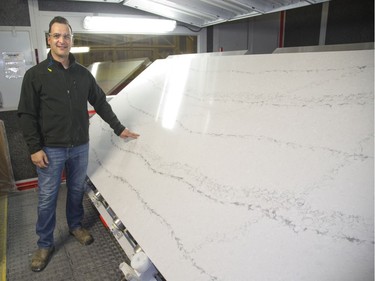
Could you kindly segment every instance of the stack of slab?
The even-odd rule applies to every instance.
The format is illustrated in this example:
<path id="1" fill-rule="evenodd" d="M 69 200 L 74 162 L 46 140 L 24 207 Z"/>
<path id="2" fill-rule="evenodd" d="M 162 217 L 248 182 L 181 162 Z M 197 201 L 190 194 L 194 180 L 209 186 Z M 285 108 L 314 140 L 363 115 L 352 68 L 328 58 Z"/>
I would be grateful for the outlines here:
<path id="1" fill-rule="evenodd" d="M 98 84 L 102 89 L 106 95 L 115 95 L 131 81 L 136 76 L 146 68 L 150 63 L 149 58 L 140 58 L 138 59 L 131 59 L 123 61 L 107 62 L 96 62 L 90 65 L 88 68 L 95 78 Z"/>
<path id="2" fill-rule="evenodd" d="M 30 182 L 36 179 L 37 175 L 35 165 L 32 163 L 27 145 L 23 137 L 21 129 L 18 122 L 17 110 L 8 110 L 4 111 L 0 111 L 0 119 L 4 124 L 4 128 L 6 132 L 6 141 L 8 145 L 9 155 L 10 159 L 10 163 L 13 173 L 14 177 L 13 182 L 14 189 L 16 187 L 14 184 L 17 184 L 21 182 L 26 183 Z M 1 162 L 5 164 L 5 162 Z"/>
<path id="3" fill-rule="evenodd" d="M 8 191 L 10 190 L 14 190 L 15 186 L 15 182 L 11 162 L 10 156 L 7 136 L 5 128 L 4 121 L 0 120 L 0 192 Z"/>
<path id="4" fill-rule="evenodd" d="M 105 122 L 95 115 L 91 120 L 91 139 L 89 177 L 113 210 L 155 265 L 167 280 L 341 280 L 373 280 L 374 276 L 374 104 L 374 50 L 238 56 L 182 55 L 156 61 L 127 86 L 110 103 L 121 121 L 132 130 L 142 135 L 136 140 L 124 141 L 115 135 Z"/>

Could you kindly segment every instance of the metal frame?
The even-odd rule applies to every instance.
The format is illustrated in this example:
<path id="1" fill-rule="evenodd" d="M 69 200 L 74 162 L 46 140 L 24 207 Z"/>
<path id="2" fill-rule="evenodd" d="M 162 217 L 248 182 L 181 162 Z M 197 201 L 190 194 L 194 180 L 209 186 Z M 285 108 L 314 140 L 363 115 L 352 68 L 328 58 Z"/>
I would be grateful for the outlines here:
<path id="1" fill-rule="evenodd" d="M 140 246 L 111 208 L 103 197 L 90 180 L 89 178 L 86 178 L 86 191 L 89 198 L 97 210 L 100 214 L 102 221 L 108 228 L 130 260 L 138 253 L 143 251 Z M 147 270 L 143 272 L 139 272 L 129 264 L 123 261 L 119 266 L 127 279 L 137 281 L 146 281 L 150 280 L 165 281 L 164 277 L 161 274 L 151 262 Z"/>

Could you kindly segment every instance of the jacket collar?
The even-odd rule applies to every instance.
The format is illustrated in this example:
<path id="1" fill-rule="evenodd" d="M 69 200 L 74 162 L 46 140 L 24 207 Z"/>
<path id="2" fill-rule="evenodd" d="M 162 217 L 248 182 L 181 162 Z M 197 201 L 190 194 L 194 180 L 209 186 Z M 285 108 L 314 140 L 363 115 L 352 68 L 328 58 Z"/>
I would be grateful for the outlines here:
<path id="1" fill-rule="evenodd" d="M 51 51 L 49 51 L 47 58 L 49 62 L 48 67 L 52 66 L 54 63 L 57 67 L 58 66 L 63 68 L 63 65 L 59 62 L 54 59 L 51 53 Z M 73 54 L 71 53 L 69 53 L 69 68 L 76 64 L 76 60 Z"/>

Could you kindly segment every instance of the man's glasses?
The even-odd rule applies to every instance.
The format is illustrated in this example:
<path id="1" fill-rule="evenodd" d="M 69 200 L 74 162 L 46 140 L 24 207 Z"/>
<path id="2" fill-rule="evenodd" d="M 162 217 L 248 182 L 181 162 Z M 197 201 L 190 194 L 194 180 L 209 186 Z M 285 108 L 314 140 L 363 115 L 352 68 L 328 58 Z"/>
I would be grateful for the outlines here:
<path id="1" fill-rule="evenodd" d="M 55 33 L 53 34 L 49 34 L 49 36 L 55 38 L 53 39 L 57 40 L 62 36 L 64 40 L 69 41 L 72 39 L 73 35 L 71 34 L 65 34 Z"/>

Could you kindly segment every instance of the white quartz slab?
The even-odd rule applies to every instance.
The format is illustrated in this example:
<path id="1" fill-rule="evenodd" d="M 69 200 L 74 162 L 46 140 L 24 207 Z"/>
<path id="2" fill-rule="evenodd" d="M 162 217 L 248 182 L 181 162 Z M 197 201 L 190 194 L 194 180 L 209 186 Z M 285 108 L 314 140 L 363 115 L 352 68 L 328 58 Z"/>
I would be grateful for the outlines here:
<path id="1" fill-rule="evenodd" d="M 97 116 L 91 119 L 90 133 L 91 137 L 89 173 L 91 180 L 155 265 L 168 281 L 226 280 L 230 281 L 253 280 L 290 280 L 333 281 L 374 280 L 374 80 L 373 51 L 345 51 L 341 52 L 232 56 L 184 55 L 156 61 L 110 102 L 121 121 L 132 130 L 141 134 L 138 140 L 125 141 L 114 135 L 108 125 Z"/>

